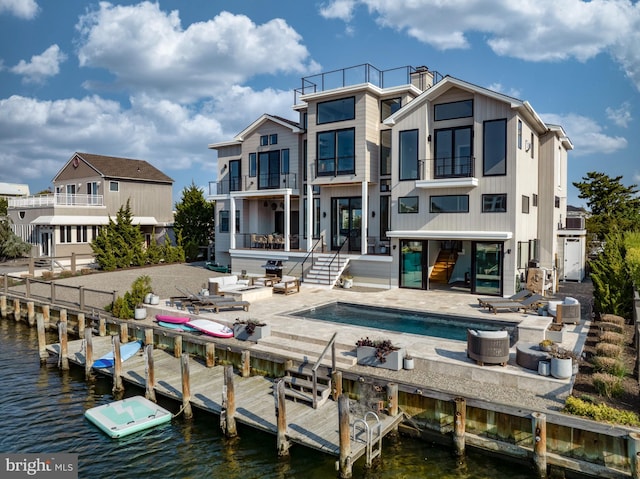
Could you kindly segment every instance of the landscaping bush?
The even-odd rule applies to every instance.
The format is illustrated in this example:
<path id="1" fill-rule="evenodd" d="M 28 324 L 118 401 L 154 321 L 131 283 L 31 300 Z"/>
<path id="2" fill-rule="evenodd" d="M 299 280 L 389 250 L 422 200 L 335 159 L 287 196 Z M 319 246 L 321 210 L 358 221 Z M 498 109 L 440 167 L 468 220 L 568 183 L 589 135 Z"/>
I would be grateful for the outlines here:
<path id="1" fill-rule="evenodd" d="M 609 331 L 610 332 L 621 334 L 623 331 L 624 326 L 618 324 L 606 322 L 598 322 L 597 325 L 601 332 Z"/>
<path id="2" fill-rule="evenodd" d="M 623 345 L 625 342 L 625 337 L 623 334 L 614 332 L 606 331 L 601 332 L 599 337 L 602 342 L 617 345 Z"/>
<path id="3" fill-rule="evenodd" d="M 626 324 L 626 320 L 622 317 L 617 315 L 609 314 L 603 314 L 600 319 L 602 322 L 616 324 L 622 326 Z"/>
<path id="4" fill-rule="evenodd" d="M 593 384 L 598 393 L 609 398 L 617 397 L 624 393 L 624 389 L 622 379 L 611 374 L 605 373 L 595 373 L 592 378 Z"/>
<path id="5" fill-rule="evenodd" d="M 610 407 L 604 404 L 597 403 L 592 397 L 580 399 L 570 395 L 566 400 L 563 412 L 591 419 L 597 421 L 601 421 L 637 427 L 640 426 L 640 419 L 636 413 L 629 411 L 621 411 Z"/>
<path id="6" fill-rule="evenodd" d="M 602 356 L 616 358 L 620 357 L 622 353 L 622 349 L 621 346 L 615 344 L 607 343 L 602 342 L 596 345 L 596 352 L 597 356 Z"/>
<path id="7" fill-rule="evenodd" d="M 624 378 L 628 372 L 626 367 L 622 361 L 617 358 L 594 356 L 593 361 L 594 367 L 597 372 L 602 372 L 610 374 L 617 377 Z"/>

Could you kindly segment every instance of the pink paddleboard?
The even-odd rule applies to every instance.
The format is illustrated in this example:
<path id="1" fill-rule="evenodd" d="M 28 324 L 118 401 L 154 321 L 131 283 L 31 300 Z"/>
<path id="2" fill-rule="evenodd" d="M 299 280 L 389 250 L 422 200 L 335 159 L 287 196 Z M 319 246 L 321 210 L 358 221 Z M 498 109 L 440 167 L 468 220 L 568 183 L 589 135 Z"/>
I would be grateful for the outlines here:
<path id="1" fill-rule="evenodd" d="M 188 317 L 173 316 L 169 315 L 163 315 L 159 314 L 155 316 L 157 321 L 161 321 L 166 323 L 179 324 L 184 324 L 190 321 L 192 319 Z"/>
<path id="2" fill-rule="evenodd" d="M 204 319 L 196 319 L 188 322 L 186 325 L 194 328 L 203 333 L 213 336 L 217 337 L 228 338 L 233 337 L 233 330 L 226 326 L 216 322 L 210 320 Z"/>

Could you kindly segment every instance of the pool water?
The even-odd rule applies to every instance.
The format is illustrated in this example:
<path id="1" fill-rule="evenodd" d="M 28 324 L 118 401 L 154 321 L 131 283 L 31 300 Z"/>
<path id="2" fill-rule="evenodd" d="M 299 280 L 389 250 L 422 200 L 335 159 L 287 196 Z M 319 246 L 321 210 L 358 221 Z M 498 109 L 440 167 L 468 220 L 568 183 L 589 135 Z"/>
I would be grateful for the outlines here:
<path id="1" fill-rule="evenodd" d="M 372 328 L 397 332 L 403 332 L 451 340 L 466 341 L 467 329 L 476 329 L 493 331 L 502 330 L 508 330 L 513 342 L 516 329 L 516 324 L 512 322 L 498 321 L 485 321 L 457 316 L 444 315 L 391 308 L 383 308 L 343 302 L 335 302 L 321 306 L 293 313 L 294 316 L 304 318 Z"/>

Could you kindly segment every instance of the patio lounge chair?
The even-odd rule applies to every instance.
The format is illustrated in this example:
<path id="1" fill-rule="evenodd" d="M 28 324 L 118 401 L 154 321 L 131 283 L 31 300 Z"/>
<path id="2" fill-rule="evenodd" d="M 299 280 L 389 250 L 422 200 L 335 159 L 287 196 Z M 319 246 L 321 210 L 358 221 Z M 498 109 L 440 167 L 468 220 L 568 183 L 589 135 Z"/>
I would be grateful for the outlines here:
<path id="1" fill-rule="evenodd" d="M 549 301 L 548 311 L 550 315 L 554 317 L 558 323 L 571 323 L 576 324 L 580 322 L 581 316 L 581 307 L 579 301 L 576 299 L 571 297 L 567 297 L 561 302 L 553 301 Z"/>
<path id="2" fill-rule="evenodd" d="M 467 329 L 467 356 L 475 361 L 482 367 L 485 363 L 492 364 L 499 364 L 505 367 L 509 359 L 510 339 L 508 331 L 479 331 Z"/>
<path id="3" fill-rule="evenodd" d="M 546 299 L 542 296 L 538 294 L 534 294 L 520 301 L 512 301 L 502 302 L 498 301 L 494 302 L 488 302 L 486 307 L 495 314 L 500 311 L 508 312 L 521 311 L 526 312 L 530 310 L 537 309 L 540 303 L 546 302 Z"/>
<path id="4" fill-rule="evenodd" d="M 481 307 L 486 307 L 488 303 L 502 302 L 515 301 L 520 301 L 533 294 L 532 292 L 526 289 L 524 289 L 507 298 L 489 297 L 477 298 L 478 302 Z"/>

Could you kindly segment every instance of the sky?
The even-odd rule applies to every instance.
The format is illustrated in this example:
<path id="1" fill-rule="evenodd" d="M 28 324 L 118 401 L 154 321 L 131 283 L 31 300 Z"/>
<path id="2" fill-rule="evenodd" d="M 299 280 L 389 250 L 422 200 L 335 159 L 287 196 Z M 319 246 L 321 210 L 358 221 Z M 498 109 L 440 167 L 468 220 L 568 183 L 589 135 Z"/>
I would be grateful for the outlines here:
<path id="1" fill-rule="evenodd" d="M 76 151 L 146 160 L 174 179 L 173 201 L 179 201 L 185 188 L 194 183 L 207 194 L 209 182 L 216 182 L 216 153 L 206 145 L 231 139 L 265 112 L 294 120 L 294 92 L 304 76 L 368 63 L 383 71 L 408 65 L 425 67 L 529 102 L 545 122 L 562 125 L 575 147 L 569 154 L 568 204 L 586 207 L 572 183 L 579 182 L 591 171 L 603 172 L 628 186 L 640 184 L 640 3 L 636 0 L 447 0 L 181 0 L 96 2 L 84 0 L 0 0 L 0 182 L 28 184 L 32 195 L 51 187 L 53 178 Z"/>

